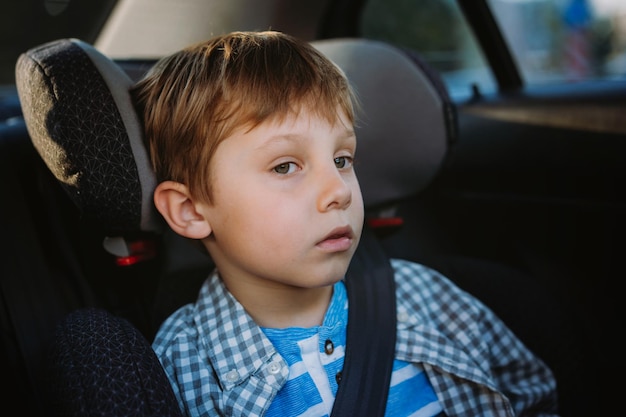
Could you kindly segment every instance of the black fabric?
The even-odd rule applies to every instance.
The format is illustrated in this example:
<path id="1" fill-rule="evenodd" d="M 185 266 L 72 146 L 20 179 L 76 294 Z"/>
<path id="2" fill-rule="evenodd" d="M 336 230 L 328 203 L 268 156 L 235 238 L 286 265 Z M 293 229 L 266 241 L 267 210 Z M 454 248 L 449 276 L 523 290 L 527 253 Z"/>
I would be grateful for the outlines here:
<path id="1" fill-rule="evenodd" d="M 4 384 L 2 398 L 5 409 L 20 410 L 15 413 L 25 417 L 39 417 L 47 415 L 40 399 L 47 385 L 42 375 L 47 361 L 46 350 L 53 335 L 56 324 L 71 311 L 81 306 L 95 304 L 95 298 L 76 259 L 74 245 L 85 245 L 77 239 L 77 225 L 70 220 L 76 220 L 75 209 L 42 162 L 24 133 L 17 131 L 13 135 L 0 127 L 0 184 L 5 195 L 10 197 L 0 207 L 0 234 L 3 238 L 0 242 L 0 373 L 8 383 Z"/>
<path id="2" fill-rule="evenodd" d="M 50 386 L 50 395 L 51 411 L 57 416 L 103 417 L 108 416 L 142 417 L 155 416 L 182 416 L 172 389 L 166 375 L 148 341 L 137 329 L 124 319 L 115 316 L 101 309 L 81 309 L 72 313 L 59 325 L 51 353 Z"/>
<path id="3" fill-rule="evenodd" d="M 394 274 L 388 258 L 373 232 L 365 227 L 357 250 L 346 275 L 346 284 L 349 302 L 347 337 L 343 372 L 332 411 L 332 417 L 347 416 L 384 416 L 395 353 L 396 329 L 396 307 Z"/>
<path id="4" fill-rule="evenodd" d="M 92 218 L 112 233 L 140 230 L 142 210 L 142 192 L 139 174 L 131 146 L 128 131 L 110 88 L 88 54 L 76 43 L 68 39 L 62 39 L 32 49 L 21 55 L 16 65 L 16 80 L 25 120 L 33 143 L 44 161 L 84 216 Z"/>

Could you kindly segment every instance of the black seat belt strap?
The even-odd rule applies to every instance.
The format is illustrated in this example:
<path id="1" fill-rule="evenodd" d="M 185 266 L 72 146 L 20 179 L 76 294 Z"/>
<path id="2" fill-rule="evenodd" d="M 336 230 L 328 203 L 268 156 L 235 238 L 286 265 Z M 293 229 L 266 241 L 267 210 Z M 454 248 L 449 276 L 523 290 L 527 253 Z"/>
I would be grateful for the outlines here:
<path id="1" fill-rule="evenodd" d="M 396 306 L 394 274 L 387 256 L 374 233 L 366 226 L 363 231 L 359 246 L 350 265 L 345 279 L 349 303 L 346 348 L 342 375 L 332 412 L 331 417 L 350 416 L 384 416 L 395 353 L 396 329 Z"/>

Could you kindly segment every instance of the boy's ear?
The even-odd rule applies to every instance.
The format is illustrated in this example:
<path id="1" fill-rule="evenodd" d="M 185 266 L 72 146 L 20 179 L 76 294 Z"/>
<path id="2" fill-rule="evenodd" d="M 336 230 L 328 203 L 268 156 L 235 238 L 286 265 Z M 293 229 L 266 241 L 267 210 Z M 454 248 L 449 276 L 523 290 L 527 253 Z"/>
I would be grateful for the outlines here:
<path id="1" fill-rule="evenodd" d="M 210 235 L 211 229 L 209 222 L 205 218 L 197 209 L 190 195 L 188 188 L 183 184 L 173 181 L 165 181 L 158 184 L 154 192 L 154 202 L 157 209 L 168 223 L 172 230 L 182 236 L 194 239 L 202 239 Z"/>

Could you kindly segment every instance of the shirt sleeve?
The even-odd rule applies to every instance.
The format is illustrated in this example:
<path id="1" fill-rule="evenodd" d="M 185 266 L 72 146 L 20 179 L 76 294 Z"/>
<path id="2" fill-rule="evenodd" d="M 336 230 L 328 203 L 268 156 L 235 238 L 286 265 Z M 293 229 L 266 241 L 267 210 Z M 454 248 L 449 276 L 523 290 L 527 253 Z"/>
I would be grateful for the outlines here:
<path id="1" fill-rule="evenodd" d="M 441 381 L 431 381 L 443 394 L 439 396 L 446 410 L 458 410 L 462 407 L 471 408 L 469 397 L 482 390 L 493 392 L 493 398 L 504 396 L 517 416 L 555 416 L 557 411 L 556 382 L 550 369 L 540 358 L 533 354 L 493 311 L 479 300 L 457 286 L 450 280 L 433 269 L 411 262 L 393 259 L 392 264 L 395 270 L 399 308 L 417 317 L 412 336 L 418 339 L 423 347 L 425 343 L 430 349 L 422 355 L 425 360 L 447 371 L 442 373 Z M 466 390 L 456 382 L 459 376 L 468 381 Z M 411 349 L 412 343 L 399 338 L 407 346 L 398 349 Z M 483 404 L 476 404 L 475 410 L 482 410 Z M 454 377 L 449 377 L 449 373 L 454 373 Z M 481 399 L 477 401 L 489 402 Z"/>

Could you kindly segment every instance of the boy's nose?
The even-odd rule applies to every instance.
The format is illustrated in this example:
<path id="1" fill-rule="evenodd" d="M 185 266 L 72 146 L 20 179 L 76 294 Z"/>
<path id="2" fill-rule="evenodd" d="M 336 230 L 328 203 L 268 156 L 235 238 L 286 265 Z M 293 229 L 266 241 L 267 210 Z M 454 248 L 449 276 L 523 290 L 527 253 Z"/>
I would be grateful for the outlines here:
<path id="1" fill-rule="evenodd" d="M 323 174 L 323 178 L 320 178 L 320 192 L 318 198 L 318 210 L 322 212 L 333 209 L 341 209 L 350 206 L 352 199 L 352 190 L 348 181 L 334 166 L 333 169 Z"/>

